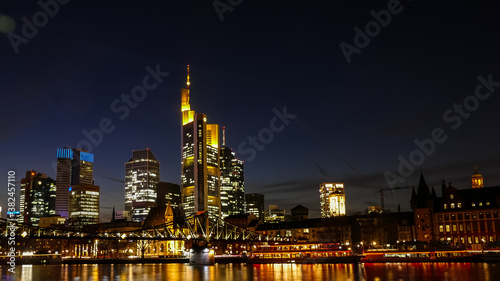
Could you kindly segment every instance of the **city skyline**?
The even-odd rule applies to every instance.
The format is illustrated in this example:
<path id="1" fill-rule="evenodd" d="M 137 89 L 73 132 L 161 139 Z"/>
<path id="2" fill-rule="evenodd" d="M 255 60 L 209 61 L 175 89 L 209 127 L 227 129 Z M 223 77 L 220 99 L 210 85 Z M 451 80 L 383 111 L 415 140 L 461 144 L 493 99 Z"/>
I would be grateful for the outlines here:
<path id="1" fill-rule="evenodd" d="M 432 9 L 421 3 L 404 3 L 402 12 L 392 15 L 391 22 L 360 51 L 351 55 L 349 64 L 339 46 L 342 41 L 354 47 L 355 27 L 363 28 L 375 17 L 371 14 L 387 8 L 387 3 L 360 4 L 356 3 L 305 5 L 288 4 L 286 14 L 281 4 L 243 3 L 221 21 L 209 2 L 205 8 L 182 3 L 170 4 L 155 4 L 140 11 L 126 5 L 117 8 L 105 2 L 99 10 L 88 4 L 63 5 L 55 17 L 15 53 L 7 37 L 0 44 L 4 67 L 0 72 L 3 78 L 2 93 L 9 107 L 4 109 L 0 139 L 3 155 L 0 179 L 7 179 L 7 170 L 14 170 L 18 182 L 27 170 L 35 170 L 56 180 L 55 150 L 68 145 L 75 148 L 82 140 L 92 145 L 95 184 L 101 188 L 101 207 L 124 209 L 123 166 L 133 149 L 150 148 L 162 164 L 162 181 L 181 184 L 179 118 L 180 90 L 185 82 L 185 65 L 191 64 L 193 108 L 206 114 L 211 122 L 228 128 L 228 146 L 234 149 L 237 158 L 245 161 L 245 192 L 265 194 L 267 203 L 288 210 L 300 204 L 310 209 L 312 217 L 320 217 L 318 185 L 323 182 L 344 182 L 347 213 L 362 211 L 369 205 L 379 205 L 379 184 L 387 189 L 386 171 L 402 179 L 397 186 L 417 186 L 421 169 L 430 186 L 438 187 L 443 179 L 459 189 L 469 188 L 474 165 L 483 176 L 485 187 L 500 185 L 497 145 L 500 139 L 495 126 L 498 118 L 494 110 L 499 101 L 495 95 L 496 81 L 500 81 L 496 60 L 499 43 L 490 38 L 495 31 L 494 17 L 479 10 L 494 11 L 488 4 L 480 4 L 477 10 L 437 3 Z M 29 18 L 41 8 L 35 3 L 21 7 L 13 3 L 4 3 L 2 13 L 14 19 L 18 24 L 14 32 L 22 35 L 23 16 Z M 403 210 L 409 210 L 411 189 L 386 192 L 386 206 L 394 211 L 400 203 Z M 130 95 L 137 85 L 146 89 L 146 93 L 126 102 L 121 95 Z M 136 13 L 143 20 L 130 25 L 130 16 Z M 102 209 L 104 221 L 111 218 L 109 209 Z M 108 16 L 116 13 L 124 16 L 110 22 Z M 1 198 L 0 203 L 5 213 L 6 200 Z M 256 138 L 259 145 L 251 145 L 249 139 Z M 479 87 L 477 107 L 473 98 Z M 87 14 L 93 14 L 94 21 L 88 22 Z M 347 18 L 337 11 L 352 15 Z M 263 19 L 255 23 L 255 15 Z"/>
<path id="2" fill-rule="evenodd" d="M 88 153 L 85 146 L 82 147 L 84 148 L 72 148 L 68 146 L 63 148 L 57 149 L 57 157 L 58 161 L 59 161 L 66 158 L 70 161 L 67 163 L 72 163 L 72 161 L 80 161 L 80 154 L 84 155 L 82 159 L 88 160 L 90 165 L 88 169 L 90 169 L 90 174 L 92 174 L 93 170 L 93 166 L 94 156 L 92 153 Z M 366 211 L 366 207 L 367 208 L 371 206 L 378 206 L 380 202 L 378 202 L 375 200 L 372 205 L 366 205 L 364 209 L 352 210 L 346 213 L 348 214 L 352 214 L 361 212 Z M 147 153 L 151 154 L 155 162 L 156 160 L 159 166 L 159 164 L 158 160 L 154 156 L 149 148 L 145 148 L 147 149 L 139 150 L 133 150 L 134 156 L 136 152 L 145 151 L 147 151 Z M 84 178 L 86 183 L 90 183 L 91 181 L 89 177 L 84 174 L 80 176 L 80 173 L 76 173 L 77 178 Z M 187 86 L 188 84 L 187 103 L 189 107 L 189 105 L 189 65 L 188 66 L 188 79 Z M 275 205 L 274 201 L 266 200 L 265 209 L 267 207 L 266 206 Z M 471 173 L 472 178 L 478 171 L 478 168 L 476 164 L 473 168 L 473 173 Z M 289 203 L 290 208 L 286 209 L 289 210 L 296 206 L 300 205 L 301 204 Z M 197 115 L 194 111 L 193 112 L 192 116 L 188 117 L 186 117 L 192 121 Z M 202 122 L 206 122 L 206 115 L 204 114 L 200 114 L 199 119 L 203 119 L 204 121 Z M 125 191 L 127 188 L 127 173 L 125 173 Z M 79 165 L 75 164 L 67 164 L 66 166 L 70 167 L 71 166 L 79 167 Z M 410 206 L 410 201 L 408 198 L 407 202 L 403 202 L 403 204 Z M 130 211 L 131 210 L 127 209 L 127 205 L 126 203 L 124 209 L 117 209 L 120 210 Z M 346 206 L 349 206 L 349 198 L 346 198 Z M 217 137 L 214 137 L 216 143 L 217 141 L 218 143 L 218 137 L 219 132 L 217 132 Z M 411 188 L 416 190 L 418 185 L 412 185 Z M 133 158 L 126 163 L 127 165 L 133 162 Z M 315 216 L 319 217 L 321 216 L 321 212 L 320 210 L 319 214 L 312 215 Z M 207 126 L 217 126 L 217 131 L 218 129 L 218 125 L 207 124 Z M 225 149 L 231 149 L 225 146 L 221 146 L 220 148 Z M 471 188 L 471 186 L 470 186 L 464 185 L 464 189 Z M 73 176 L 69 177 L 70 182 L 73 182 Z M 127 192 L 125 192 L 125 201 L 127 201 Z M 148 212 L 147 210 L 144 214 L 143 212 L 144 219 Z M 223 145 L 225 144 L 225 133 L 223 133 L 224 144 Z M 321 199 L 319 199 L 319 204 L 321 210 Z M 313 211 L 317 206 L 312 206 Z M 61 165 L 59 162 L 58 164 L 59 170 Z M 103 222 L 103 216 L 99 217 Z M 73 174 L 72 170 L 69 170 L 71 175 L 72 174 Z M 318 197 L 322 198 L 321 195 L 321 191 Z M 152 202 L 156 201 L 155 197 L 154 200 L 149 200 Z M 401 202 L 398 202 L 397 205 L 401 205 Z M 241 160 L 235 159 L 237 161 L 242 162 Z M 184 103 L 182 103 L 181 106 L 183 108 Z M 63 180 L 63 186 L 66 181 Z M 74 181 L 79 183 L 79 180 Z M 75 185 L 77 184 L 71 184 L 71 186 Z M 111 217 L 111 214 L 109 214 L 109 217 Z M 66 165 L 64 164 L 64 162 L 62 166 Z M 107 220 L 105 219 L 104 219 L 105 222 Z M 188 110 L 191 108 L 187 108 Z M 264 194 L 265 196 L 265 192 L 263 192 Z M 107 218 L 107 214 L 105 217 Z M 375 192 L 377 192 L 376 189 Z M 115 205 L 112 206 L 115 207 Z M 184 90 L 186 89 L 181 89 Z M 159 180 L 159 175 L 158 178 Z M 474 185 L 473 183 L 472 186 Z M 345 208 L 348 209 L 350 208 Z M 391 210 L 394 211 L 396 210 Z"/>

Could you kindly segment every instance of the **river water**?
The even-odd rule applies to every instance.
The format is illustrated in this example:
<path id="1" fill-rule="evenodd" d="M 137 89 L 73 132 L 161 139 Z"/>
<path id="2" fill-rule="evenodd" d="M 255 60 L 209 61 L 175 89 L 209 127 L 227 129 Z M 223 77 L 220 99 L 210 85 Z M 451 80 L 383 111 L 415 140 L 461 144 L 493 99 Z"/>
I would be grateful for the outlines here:
<path id="1" fill-rule="evenodd" d="M 8 266 L 0 266 L 0 272 L 1 280 L 44 281 L 61 280 L 65 281 L 136 280 L 146 281 L 153 280 L 179 280 L 186 281 L 219 280 L 300 280 L 357 280 L 383 281 L 388 280 L 409 280 L 413 281 L 428 280 L 465 281 L 470 280 L 493 281 L 500 280 L 500 263 L 390 263 L 386 264 L 267 264 L 257 265 L 235 264 L 217 264 L 213 266 L 191 266 L 187 264 L 124 264 L 114 265 L 110 264 L 102 265 L 17 265 L 15 275 L 7 271 Z"/>

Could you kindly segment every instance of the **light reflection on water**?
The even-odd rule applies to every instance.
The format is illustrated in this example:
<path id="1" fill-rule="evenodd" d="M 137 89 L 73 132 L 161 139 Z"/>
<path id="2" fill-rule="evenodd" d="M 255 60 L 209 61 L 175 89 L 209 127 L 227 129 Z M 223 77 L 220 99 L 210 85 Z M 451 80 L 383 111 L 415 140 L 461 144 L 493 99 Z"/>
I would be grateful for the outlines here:
<path id="1" fill-rule="evenodd" d="M 215 280 L 313 280 L 380 281 L 398 281 L 402 280 L 415 281 L 425 280 L 436 281 L 462 281 L 475 280 L 496 281 L 500 275 L 500 264 L 474 263 L 394 263 L 390 264 L 265 264 L 257 265 L 235 264 L 217 264 L 213 266 L 191 266 L 187 264 L 132 264 L 124 265 L 120 264 L 94 265 L 32 265 L 17 266 L 15 275 L 9 274 L 7 266 L 0 266 L 0 272 L 1 280 L 44 281 L 58 280 L 69 281 L 114 281 L 137 280 L 141 281 L 160 280 L 202 281 Z"/>

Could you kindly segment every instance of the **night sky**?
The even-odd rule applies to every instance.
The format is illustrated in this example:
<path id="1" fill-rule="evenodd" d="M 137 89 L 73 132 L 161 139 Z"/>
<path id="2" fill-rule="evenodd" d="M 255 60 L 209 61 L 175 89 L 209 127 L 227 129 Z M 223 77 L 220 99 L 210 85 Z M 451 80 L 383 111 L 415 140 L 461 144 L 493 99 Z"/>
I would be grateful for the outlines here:
<path id="1" fill-rule="evenodd" d="M 99 128 L 100 120 L 108 120 L 114 130 L 103 134 L 102 142 L 92 146 L 95 184 L 101 186 L 101 219 L 110 220 L 111 207 L 124 208 L 124 163 L 131 158 L 133 149 L 150 148 L 161 163 L 161 180 L 180 184 L 180 89 L 186 85 L 186 64 L 191 67 L 191 108 L 197 112 L 207 114 L 209 123 L 226 126 L 226 145 L 234 149 L 238 158 L 245 160 L 245 193 L 265 193 L 266 204 L 277 204 L 288 211 L 299 203 L 309 208 L 311 217 L 319 217 L 319 183 L 332 181 L 345 182 L 348 213 L 363 211 L 367 206 L 381 204 L 376 189 L 389 187 L 386 177 L 387 171 L 397 176 L 395 186 L 416 186 L 422 170 L 429 185 L 439 187 L 443 178 L 459 189 L 469 188 L 474 165 L 478 165 L 487 186 L 500 185 L 499 142 L 500 69 L 499 6 L 495 2 L 417 1 L 228 1 L 215 2 L 223 12 L 222 21 L 212 1 L 62 1 L 44 21 L 44 10 L 34 1 L 1 0 L 0 7 L 0 89 L 2 100 L 0 131 L 0 178 L 5 190 L 0 205 L 6 207 L 7 171 L 15 170 L 19 182 L 27 169 L 33 169 L 55 178 L 56 149 L 68 145 L 72 147 L 89 139 L 81 132 Z M 134 87 L 142 85 L 148 68 L 162 72 L 155 85 L 132 106 L 119 110 L 122 95 L 130 95 Z M 409 210 L 410 188 L 386 193 L 386 206 L 395 212 L 399 203 L 403 211 Z M 270 137 L 270 120 L 285 108 L 290 118 Z M 252 158 L 248 137 L 260 136 L 267 142 Z M 413 158 L 412 171 L 397 171 L 402 159 L 408 160 L 411 154 Z M 39 26 L 36 32 L 23 21 L 24 16 L 31 24 L 36 13 Z M 426 142 L 425 152 L 419 152 L 415 140 L 433 139 Z M 349 64 L 341 48 L 347 48 Z M 373 24 L 376 16 L 383 24 Z"/>

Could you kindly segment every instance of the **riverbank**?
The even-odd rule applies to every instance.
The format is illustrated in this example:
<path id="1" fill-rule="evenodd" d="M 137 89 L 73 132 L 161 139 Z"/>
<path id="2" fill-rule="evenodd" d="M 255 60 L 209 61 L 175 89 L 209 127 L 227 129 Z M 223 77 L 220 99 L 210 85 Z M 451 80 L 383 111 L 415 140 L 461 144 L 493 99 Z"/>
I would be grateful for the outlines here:
<path id="1" fill-rule="evenodd" d="M 145 259 L 137 258 L 66 258 L 62 260 L 62 264 L 135 264 L 156 263 L 160 264 L 165 263 L 189 263 L 189 258 L 143 258 Z"/>
<path id="2" fill-rule="evenodd" d="M 137 258 L 66 258 L 61 260 L 63 264 L 139 264 L 156 263 L 160 264 L 167 263 L 189 263 L 189 258 L 143 258 L 145 259 Z M 228 257 L 224 256 L 222 257 L 215 257 L 215 262 L 224 264 L 233 263 L 246 263 L 249 259 L 245 257 Z"/>

